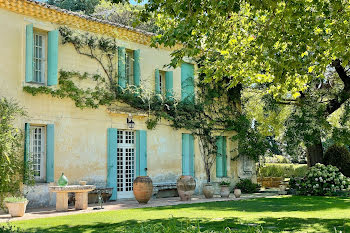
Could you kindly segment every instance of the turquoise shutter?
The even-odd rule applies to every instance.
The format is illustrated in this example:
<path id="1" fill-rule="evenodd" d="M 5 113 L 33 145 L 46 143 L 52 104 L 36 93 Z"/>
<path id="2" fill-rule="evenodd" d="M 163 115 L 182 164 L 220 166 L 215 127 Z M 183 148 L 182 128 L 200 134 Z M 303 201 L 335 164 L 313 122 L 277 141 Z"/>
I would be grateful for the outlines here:
<path id="1" fill-rule="evenodd" d="M 173 96 L 173 71 L 168 71 L 165 73 L 165 77 L 166 93 L 166 97 L 167 99 L 171 99 Z"/>
<path id="2" fill-rule="evenodd" d="M 30 25 L 26 25 L 26 60 L 25 81 L 28 82 L 33 82 L 33 65 L 34 67 L 33 58 L 34 43 L 33 32 L 33 24 L 28 24 Z"/>
<path id="3" fill-rule="evenodd" d="M 223 147 L 223 137 L 219 136 L 216 140 L 217 151 L 216 160 L 216 177 L 223 177 L 223 157 L 222 153 Z"/>
<path id="4" fill-rule="evenodd" d="M 162 94 L 160 93 L 160 89 L 159 74 L 159 69 L 156 69 L 155 72 L 155 93 L 158 94 Z"/>
<path id="5" fill-rule="evenodd" d="M 195 169 L 194 162 L 194 139 L 193 135 L 189 134 L 182 134 L 182 174 L 185 175 L 190 175 L 194 177 L 195 173 L 194 174 Z"/>
<path id="6" fill-rule="evenodd" d="M 182 134 L 182 175 L 190 175 L 189 162 L 189 134 Z"/>
<path id="7" fill-rule="evenodd" d="M 136 176 L 147 176 L 147 131 L 143 130 L 137 130 L 136 133 Z"/>
<path id="8" fill-rule="evenodd" d="M 195 173 L 194 158 L 194 139 L 193 135 L 189 135 L 189 172 L 191 176 L 195 177 Z"/>
<path id="9" fill-rule="evenodd" d="M 46 138 L 46 147 L 47 145 L 46 152 L 46 181 L 49 182 L 54 182 L 54 139 L 54 124 L 48 124 L 46 128 Z"/>
<path id="10" fill-rule="evenodd" d="M 125 47 L 119 47 L 118 50 L 118 85 L 122 88 L 126 88 L 127 81 L 126 78 L 126 66 L 125 68 L 126 62 L 125 58 L 126 54 Z"/>
<path id="11" fill-rule="evenodd" d="M 140 75 L 141 77 L 140 72 L 140 50 L 134 50 L 133 56 L 134 58 L 133 68 L 134 76 L 134 85 L 138 87 L 140 86 Z"/>
<path id="12" fill-rule="evenodd" d="M 183 101 L 194 102 L 194 64 L 184 63 L 181 65 L 181 100 Z"/>
<path id="13" fill-rule="evenodd" d="M 117 129 L 113 128 L 108 128 L 107 133 L 107 149 L 108 147 L 107 154 L 107 158 L 108 156 L 107 163 L 107 187 L 112 188 L 113 188 L 112 195 L 110 199 L 111 200 L 116 200 L 117 198 Z"/>
<path id="14" fill-rule="evenodd" d="M 29 153 L 30 149 L 30 125 L 29 123 L 25 123 L 25 137 L 24 158 L 25 163 L 27 163 L 29 159 L 30 155 Z"/>
<path id="15" fill-rule="evenodd" d="M 226 137 L 221 137 L 223 138 L 222 143 L 222 154 L 223 164 L 222 162 L 223 166 L 223 177 L 227 177 L 227 162 L 226 147 Z"/>
<path id="16" fill-rule="evenodd" d="M 56 30 L 48 32 L 48 59 L 48 65 L 47 67 L 48 71 L 47 80 L 47 84 L 48 86 L 57 85 L 58 81 L 58 77 L 57 79 L 58 73 L 58 30 Z"/>

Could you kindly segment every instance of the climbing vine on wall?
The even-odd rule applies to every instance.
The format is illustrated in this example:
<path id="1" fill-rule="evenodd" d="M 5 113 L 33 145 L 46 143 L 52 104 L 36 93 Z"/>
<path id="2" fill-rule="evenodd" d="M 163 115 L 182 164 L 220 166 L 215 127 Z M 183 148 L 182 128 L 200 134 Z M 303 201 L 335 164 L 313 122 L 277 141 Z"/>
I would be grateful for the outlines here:
<path id="1" fill-rule="evenodd" d="M 59 75 L 59 85 L 56 87 L 38 86 L 25 86 L 23 90 L 33 95 L 42 94 L 49 94 L 55 97 L 72 99 L 77 107 L 82 108 L 97 108 L 102 105 L 107 106 L 112 104 L 116 101 L 125 103 L 138 110 L 148 112 L 147 129 L 154 129 L 161 119 L 165 119 L 169 121 L 171 126 L 176 129 L 186 129 L 192 132 L 198 139 L 208 182 L 211 180 L 210 174 L 215 160 L 217 151 L 216 140 L 216 135 L 221 135 L 225 132 L 239 132 L 230 139 L 235 140 L 245 140 L 245 134 L 252 133 L 257 133 L 250 129 L 250 125 L 246 123 L 247 120 L 241 110 L 240 103 L 240 99 L 242 87 L 238 85 L 237 88 L 227 89 L 228 83 L 225 78 L 214 84 L 206 84 L 204 75 L 200 74 L 196 86 L 196 97 L 195 102 L 187 101 L 180 101 L 175 98 L 167 98 L 152 91 L 148 88 L 132 86 L 128 86 L 125 88 L 118 87 L 118 79 L 116 69 L 116 58 L 118 51 L 118 46 L 116 40 L 111 38 L 98 37 L 89 33 L 81 33 L 72 30 L 66 27 L 59 27 L 63 45 L 68 43 L 73 45 L 78 54 L 89 57 L 97 62 L 102 68 L 104 75 L 92 74 L 60 70 Z M 238 154 L 250 156 L 252 158 L 257 159 L 256 150 L 251 150 L 256 148 L 248 143 L 239 143 L 244 147 L 238 146 Z M 80 88 L 76 81 L 88 79 L 94 82 L 94 87 L 86 88 Z M 200 67 L 201 58 L 196 61 Z M 259 152 L 264 153 L 263 149 Z"/>

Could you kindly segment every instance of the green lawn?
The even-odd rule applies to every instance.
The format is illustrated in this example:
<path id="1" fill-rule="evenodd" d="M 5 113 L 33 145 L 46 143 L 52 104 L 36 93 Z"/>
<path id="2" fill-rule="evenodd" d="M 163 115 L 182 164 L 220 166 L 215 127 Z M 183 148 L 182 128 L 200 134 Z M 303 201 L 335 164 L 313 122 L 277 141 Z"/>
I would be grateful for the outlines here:
<path id="1" fill-rule="evenodd" d="M 210 230 L 217 231 L 222 231 L 228 227 L 237 232 L 245 232 L 257 225 L 265 232 L 295 231 L 304 232 L 335 232 L 335 230 L 345 232 L 350 232 L 350 198 L 332 197 L 311 197 L 288 196 L 284 197 L 280 197 L 224 202 L 217 202 L 198 204 L 192 204 L 153 208 L 133 209 L 72 215 L 52 218 L 18 221 L 12 223 L 26 231 L 39 232 L 143 232 L 140 230 L 143 226 L 145 232 L 149 232 L 152 227 L 156 226 L 185 225 L 192 224 L 202 231 Z M 157 228 L 156 232 L 174 232 L 174 230 L 165 229 L 161 230 Z"/>

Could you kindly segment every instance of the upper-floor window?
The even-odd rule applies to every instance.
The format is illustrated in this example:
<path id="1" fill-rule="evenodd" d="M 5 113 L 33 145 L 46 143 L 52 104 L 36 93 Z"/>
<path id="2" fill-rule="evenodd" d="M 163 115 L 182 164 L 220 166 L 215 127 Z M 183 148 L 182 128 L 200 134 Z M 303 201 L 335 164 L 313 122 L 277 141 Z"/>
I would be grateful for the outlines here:
<path id="1" fill-rule="evenodd" d="M 159 84 L 160 94 L 164 96 L 165 96 L 166 92 L 166 87 L 165 83 L 166 83 L 165 75 L 165 71 L 159 71 Z"/>
<path id="2" fill-rule="evenodd" d="M 46 63 L 46 37 L 45 33 L 39 32 L 34 31 L 34 41 L 33 62 L 34 70 L 33 78 L 33 82 L 37 83 L 41 83 L 43 84 L 45 83 Z"/>
<path id="3" fill-rule="evenodd" d="M 126 50 L 125 55 L 125 73 L 128 85 L 134 85 L 134 76 L 133 71 L 134 63 L 134 59 L 133 55 L 134 51 L 132 50 Z"/>

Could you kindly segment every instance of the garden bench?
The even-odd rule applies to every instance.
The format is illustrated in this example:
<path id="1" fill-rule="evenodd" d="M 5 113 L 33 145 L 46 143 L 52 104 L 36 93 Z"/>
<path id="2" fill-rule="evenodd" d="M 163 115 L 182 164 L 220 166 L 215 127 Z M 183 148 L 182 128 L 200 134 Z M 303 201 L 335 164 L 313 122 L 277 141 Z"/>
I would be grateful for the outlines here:
<path id="1" fill-rule="evenodd" d="M 88 205 L 88 192 L 94 190 L 96 187 L 93 185 L 70 185 L 66 186 L 50 186 L 49 188 L 50 192 L 56 192 L 56 211 L 68 211 L 68 193 L 75 193 L 75 209 L 78 210 L 83 210 L 87 209 Z"/>
<path id="2" fill-rule="evenodd" d="M 154 195 L 158 198 L 169 197 L 178 197 L 176 182 L 164 182 L 162 183 L 154 183 L 153 186 L 153 191 Z"/>

